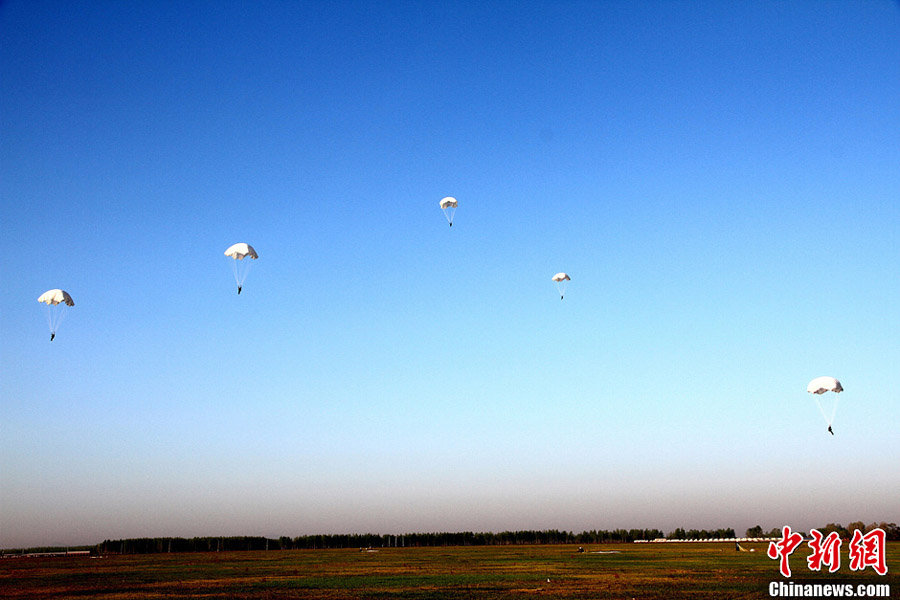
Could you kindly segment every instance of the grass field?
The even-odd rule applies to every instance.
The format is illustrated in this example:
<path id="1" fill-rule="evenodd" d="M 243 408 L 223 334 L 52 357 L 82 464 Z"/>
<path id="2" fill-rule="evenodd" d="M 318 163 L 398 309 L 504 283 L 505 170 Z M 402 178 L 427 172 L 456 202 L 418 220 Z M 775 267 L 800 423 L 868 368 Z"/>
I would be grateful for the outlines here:
<path id="1" fill-rule="evenodd" d="M 291 598 L 353 599 L 386 598 L 427 599 L 561 598 L 671 599 L 688 598 L 768 598 L 768 582 L 782 581 L 777 562 L 766 557 L 764 544 L 743 544 L 755 553 L 735 553 L 733 543 L 705 544 L 626 544 L 585 547 L 586 553 L 576 553 L 574 546 L 526 546 L 391 548 L 366 553 L 353 549 L 108 556 L 101 558 L 21 558 L 0 560 L 0 597 L 12 599 L 100 598 L 110 600 L 165 598 L 223 598 L 246 599 Z M 879 577 L 871 568 L 861 572 L 851 572 L 845 549 L 840 572 L 833 574 L 811 573 L 806 567 L 807 546 L 791 555 L 792 583 L 889 584 L 892 598 L 900 598 L 900 543 L 890 543 L 887 549 L 888 575 Z M 594 553 L 602 550 L 620 553 Z"/>

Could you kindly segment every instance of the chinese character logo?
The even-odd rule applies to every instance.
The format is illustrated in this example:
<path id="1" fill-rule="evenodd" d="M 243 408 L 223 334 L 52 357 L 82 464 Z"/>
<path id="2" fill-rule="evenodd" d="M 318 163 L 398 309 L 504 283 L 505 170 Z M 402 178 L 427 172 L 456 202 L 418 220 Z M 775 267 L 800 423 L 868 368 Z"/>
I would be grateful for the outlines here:
<path id="1" fill-rule="evenodd" d="M 885 552 L 885 546 L 886 536 L 884 530 L 877 528 L 863 535 L 856 529 L 849 546 L 850 556 L 850 568 L 855 571 L 862 570 L 870 566 L 880 575 L 885 575 L 887 571 Z"/>
<path id="2" fill-rule="evenodd" d="M 820 571 L 823 565 L 829 566 L 829 572 L 835 572 L 839 570 L 841 560 L 839 552 L 842 542 L 838 533 L 833 531 L 828 536 L 823 538 L 823 536 L 818 530 L 814 529 L 810 531 L 812 538 L 807 544 L 812 550 L 812 554 L 807 558 L 808 566 L 811 571 Z"/>
<path id="3" fill-rule="evenodd" d="M 785 577 L 791 577 L 791 573 L 788 559 L 790 555 L 802 542 L 802 535 L 796 532 L 792 533 L 789 526 L 784 526 L 782 532 L 782 536 L 781 540 L 774 542 L 770 542 L 767 552 L 768 557 L 774 559 L 780 559 L 780 572 Z"/>
<path id="4" fill-rule="evenodd" d="M 864 535 L 859 529 L 855 530 L 849 545 L 850 570 L 861 571 L 870 566 L 880 575 L 886 575 L 888 571 L 886 563 L 886 532 L 881 528 L 876 528 Z M 824 537 L 817 529 L 811 529 L 810 534 L 811 539 L 806 543 L 812 552 L 807 558 L 807 566 L 812 571 L 820 571 L 825 565 L 831 573 L 837 572 L 841 565 L 840 549 L 843 541 L 836 530 Z M 792 532 L 789 526 L 784 526 L 781 539 L 769 543 L 767 554 L 769 558 L 780 561 L 780 572 L 785 577 L 792 577 L 788 558 L 801 544 L 803 537 L 800 533 Z"/>

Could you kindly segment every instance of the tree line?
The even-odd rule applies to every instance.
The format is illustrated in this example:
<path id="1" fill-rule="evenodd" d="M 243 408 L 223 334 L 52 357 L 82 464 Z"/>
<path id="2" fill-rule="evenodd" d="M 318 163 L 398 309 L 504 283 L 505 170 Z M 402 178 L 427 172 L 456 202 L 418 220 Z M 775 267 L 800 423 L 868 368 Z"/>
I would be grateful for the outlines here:
<path id="1" fill-rule="evenodd" d="M 273 538 L 251 536 L 177 538 L 177 537 L 106 540 L 96 547 L 97 552 L 103 554 L 138 554 L 149 553 L 316 549 L 411 547 L 567 544 L 627 543 L 637 540 L 650 540 L 663 537 L 664 533 L 658 529 L 617 529 L 613 530 L 594 530 L 577 533 L 560 530 L 528 530 L 495 532 L 443 532 L 392 534 L 324 534 Z"/>
<path id="2" fill-rule="evenodd" d="M 728 539 L 736 537 L 733 527 L 710 530 L 677 528 L 668 534 L 655 529 L 636 529 L 592 530 L 579 533 L 562 530 L 527 530 L 495 532 L 444 532 L 393 534 L 326 534 L 271 538 L 263 536 L 212 536 L 188 538 L 174 537 L 136 538 L 104 541 L 100 544 L 72 547 L 68 549 L 88 550 L 96 554 L 142 554 L 182 552 L 250 551 L 275 550 L 452 546 L 475 546 L 565 544 L 583 545 L 594 544 L 626 543 L 659 539 Z M 842 538 L 851 539 L 854 529 L 866 532 L 878 527 L 884 530 L 888 541 L 900 541 L 900 526 L 894 523 L 872 523 L 867 525 L 859 520 L 844 526 L 833 523 L 817 528 L 825 536 L 835 530 Z M 758 525 L 746 530 L 746 538 L 768 537 L 779 538 L 783 535 L 780 527 L 767 531 Z M 0 550 L 0 554 L 14 554 L 38 551 L 59 551 L 67 548 L 58 547 Z"/>
<path id="3" fill-rule="evenodd" d="M 729 539 L 737 537 L 733 528 L 722 528 L 714 530 L 709 530 L 703 529 L 699 530 L 695 529 L 686 530 L 682 528 L 677 528 L 667 536 L 666 539 L 675 540 L 708 539 Z"/>
<path id="4" fill-rule="evenodd" d="M 147 538 L 116 540 L 107 540 L 96 546 L 97 553 L 143 553 L 318 549 L 411 547 L 565 544 L 583 545 L 591 544 L 627 543 L 660 539 L 731 539 L 737 537 L 734 528 L 719 528 L 714 530 L 677 528 L 668 534 L 659 529 L 636 529 L 592 530 L 579 533 L 562 530 L 526 530 L 495 532 L 440 532 L 395 534 L 324 534 L 273 538 L 251 536 L 176 538 Z M 865 524 L 857 520 L 846 527 L 832 523 L 817 529 L 825 535 L 836 530 L 841 537 L 849 539 L 856 528 L 866 533 L 877 527 L 884 530 L 888 541 L 900 541 L 900 528 L 895 523 Z M 746 537 L 765 537 L 780 538 L 782 534 L 780 527 L 765 532 L 759 525 L 746 530 Z"/>
<path id="5" fill-rule="evenodd" d="M 861 521 L 856 521 L 850 523 L 845 527 L 840 524 L 830 523 L 822 527 L 815 528 L 826 537 L 832 532 L 837 532 L 840 537 L 844 539 L 851 539 L 854 531 L 858 530 L 863 533 L 867 533 L 873 529 L 880 528 L 885 532 L 887 541 L 900 541 L 900 526 L 892 522 L 890 523 L 885 522 L 877 523 L 873 522 L 868 525 Z M 767 532 L 764 532 L 761 526 L 757 525 L 746 530 L 746 537 L 769 537 L 782 538 L 782 527 L 777 527 Z"/>

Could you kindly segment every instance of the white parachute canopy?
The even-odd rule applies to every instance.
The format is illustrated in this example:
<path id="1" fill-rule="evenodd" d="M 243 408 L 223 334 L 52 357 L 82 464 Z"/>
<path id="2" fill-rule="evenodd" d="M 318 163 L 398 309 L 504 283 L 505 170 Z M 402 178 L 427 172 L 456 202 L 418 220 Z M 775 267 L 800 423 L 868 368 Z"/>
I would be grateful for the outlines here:
<path id="1" fill-rule="evenodd" d="M 843 387 L 839 381 L 833 377 L 825 376 L 814 378 L 807 386 L 807 392 L 814 394 L 817 405 L 822 415 L 829 427 L 831 427 L 836 413 L 838 402 L 838 398 L 837 394 L 843 391 Z M 820 397 L 827 392 L 832 392 L 836 395 L 833 398 L 833 403 L 830 403 L 830 411 L 826 411 L 821 402 Z"/>
<path id="2" fill-rule="evenodd" d="M 45 292 L 39 296 L 38 301 L 47 305 L 47 320 L 51 335 L 51 342 L 54 339 L 58 328 L 67 312 L 64 308 L 74 306 L 74 302 L 70 295 L 65 291 L 60 289 L 52 289 Z"/>
<path id="3" fill-rule="evenodd" d="M 241 260 L 248 256 L 253 259 L 257 259 L 258 255 L 253 247 L 246 243 L 236 243 L 229 247 L 224 254 L 237 260 Z"/>
<path id="4" fill-rule="evenodd" d="M 53 305 L 64 304 L 68 306 L 74 306 L 74 302 L 71 297 L 66 291 L 59 289 L 53 289 L 47 291 L 40 296 L 39 295 L 38 301 L 49 305 Z"/>
<path id="5" fill-rule="evenodd" d="M 819 395 L 821 395 L 828 391 L 839 393 L 843 391 L 841 384 L 838 380 L 832 377 L 822 376 L 814 379 L 807 385 L 807 392 Z"/>
<path id="6" fill-rule="evenodd" d="M 231 246 L 224 252 L 225 256 L 232 258 L 231 262 L 235 279 L 239 295 L 241 292 L 242 286 L 249 272 L 252 260 L 244 260 L 248 258 L 254 260 L 258 259 L 258 255 L 254 248 L 246 243 L 236 243 Z"/>
<path id="7" fill-rule="evenodd" d="M 560 294 L 561 299 L 563 299 L 567 284 L 571 279 L 569 275 L 563 272 L 560 272 L 553 276 L 552 279 L 557 284 L 557 288 Z"/>
<path id="8" fill-rule="evenodd" d="M 444 197 L 440 202 L 440 207 L 443 211 L 446 218 L 451 228 L 452 227 L 454 215 L 458 205 L 458 201 L 452 197 Z"/>

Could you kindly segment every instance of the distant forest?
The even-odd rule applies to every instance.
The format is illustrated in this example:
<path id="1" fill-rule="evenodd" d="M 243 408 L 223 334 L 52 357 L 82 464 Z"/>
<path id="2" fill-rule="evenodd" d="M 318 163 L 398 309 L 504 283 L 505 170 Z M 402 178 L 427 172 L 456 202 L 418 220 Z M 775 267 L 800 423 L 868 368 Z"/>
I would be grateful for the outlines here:
<path id="1" fill-rule="evenodd" d="M 122 553 L 215 551 L 362 548 L 514 545 L 537 544 L 581 544 L 629 542 L 638 539 L 653 539 L 665 535 L 658 529 L 631 530 L 593 531 L 576 534 L 567 531 L 551 530 L 538 531 L 532 530 L 499 532 L 449 532 L 390 534 L 329 534 L 279 538 L 275 539 L 262 537 L 207 537 L 187 539 L 179 538 L 160 538 L 105 541 L 97 546 L 100 553 Z"/>
<path id="2" fill-rule="evenodd" d="M 546 544 L 570 544 L 577 545 L 623 543 L 661 539 L 728 539 L 737 537 L 733 528 L 704 530 L 678 528 L 666 535 L 660 529 L 636 529 L 594 530 L 578 533 L 556 530 L 533 530 L 493 532 L 450 532 L 391 534 L 329 534 L 271 538 L 260 536 L 230 536 L 182 538 L 178 537 L 139 538 L 105 541 L 97 545 L 72 547 L 67 550 L 89 550 L 95 554 L 138 554 L 182 552 L 250 551 L 311 549 L 370 548 L 448 546 L 478 546 Z M 835 530 L 843 538 L 849 539 L 856 528 L 865 532 L 878 527 L 884 529 L 888 541 L 900 541 L 900 528 L 894 523 L 874 523 L 852 522 L 847 527 L 832 523 L 817 529 L 825 535 Z M 781 527 L 765 532 L 760 525 L 747 529 L 744 537 L 782 537 Z M 63 551 L 67 549 L 58 546 L 26 549 L 3 550 L 0 554 Z"/>

